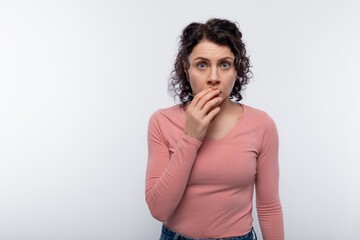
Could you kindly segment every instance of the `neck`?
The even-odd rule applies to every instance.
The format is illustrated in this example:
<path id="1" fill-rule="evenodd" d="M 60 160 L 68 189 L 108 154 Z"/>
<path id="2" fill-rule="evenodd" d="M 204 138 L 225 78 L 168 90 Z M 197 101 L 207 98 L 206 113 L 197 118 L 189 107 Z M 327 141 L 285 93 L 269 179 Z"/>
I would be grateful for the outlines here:
<path id="1" fill-rule="evenodd" d="M 228 116 L 233 112 L 235 104 L 229 99 L 225 99 L 219 106 L 220 107 L 220 111 L 219 112 L 212 121 L 213 124 L 218 121 L 222 121 L 221 120 L 224 116 Z"/>
<path id="2" fill-rule="evenodd" d="M 223 115 L 221 114 L 225 114 L 229 111 L 234 107 L 234 103 L 229 99 L 226 99 L 219 105 L 220 109 L 220 113 L 219 111 L 218 116 L 219 114 Z"/>

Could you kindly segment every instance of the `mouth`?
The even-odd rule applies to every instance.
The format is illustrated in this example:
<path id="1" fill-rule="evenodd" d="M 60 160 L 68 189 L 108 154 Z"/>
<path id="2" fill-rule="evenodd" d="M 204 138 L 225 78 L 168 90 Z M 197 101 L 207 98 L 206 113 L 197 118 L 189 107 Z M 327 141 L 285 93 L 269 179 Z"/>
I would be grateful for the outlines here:
<path id="1" fill-rule="evenodd" d="M 219 97 L 223 95 L 221 91 L 214 97 Z"/>
<path id="2" fill-rule="evenodd" d="M 222 94 L 221 90 L 217 88 L 212 88 L 212 90 L 219 90 L 219 93 L 214 97 L 217 97 Z"/>

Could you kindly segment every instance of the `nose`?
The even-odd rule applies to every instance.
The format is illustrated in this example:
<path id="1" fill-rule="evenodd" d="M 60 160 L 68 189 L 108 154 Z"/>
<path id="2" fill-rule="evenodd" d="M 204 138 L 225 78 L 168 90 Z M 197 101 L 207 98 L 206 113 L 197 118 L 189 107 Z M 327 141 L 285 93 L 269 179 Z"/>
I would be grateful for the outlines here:
<path id="1" fill-rule="evenodd" d="M 219 85 L 220 81 L 219 74 L 218 75 L 218 70 L 217 68 L 213 68 L 212 67 L 211 72 L 208 79 L 207 84 L 211 86 L 215 86 Z"/>

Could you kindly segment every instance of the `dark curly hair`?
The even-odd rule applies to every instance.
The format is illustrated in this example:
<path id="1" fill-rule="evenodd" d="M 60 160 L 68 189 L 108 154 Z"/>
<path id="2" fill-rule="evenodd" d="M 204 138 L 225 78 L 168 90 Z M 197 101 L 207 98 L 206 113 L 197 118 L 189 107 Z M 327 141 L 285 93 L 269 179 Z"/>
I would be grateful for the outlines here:
<path id="1" fill-rule="evenodd" d="M 246 54 L 245 44 L 242 40 L 242 34 L 237 26 L 237 23 L 225 19 L 211 18 L 205 24 L 194 22 L 185 27 L 180 38 L 180 44 L 177 56 L 175 60 L 174 67 L 170 75 L 169 88 L 169 92 L 175 99 L 178 98 L 183 106 L 193 99 L 191 86 L 187 78 L 187 71 L 189 67 L 188 56 L 190 55 L 194 48 L 201 40 L 206 39 L 222 46 L 228 46 L 231 50 L 235 57 L 234 63 L 237 73 L 237 78 L 229 98 L 239 102 L 243 99 L 241 92 L 248 83 L 252 75 L 249 58 Z"/>

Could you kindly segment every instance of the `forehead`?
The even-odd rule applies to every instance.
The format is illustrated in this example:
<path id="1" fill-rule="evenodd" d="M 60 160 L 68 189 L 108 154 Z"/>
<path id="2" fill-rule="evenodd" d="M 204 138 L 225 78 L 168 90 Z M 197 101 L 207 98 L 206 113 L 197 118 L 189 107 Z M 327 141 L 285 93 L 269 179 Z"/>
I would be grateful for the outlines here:
<path id="1" fill-rule="evenodd" d="M 234 55 L 229 47 L 225 45 L 219 45 L 213 42 L 206 39 L 202 39 L 193 49 L 193 50 L 189 56 L 189 60 L 191 60 L 199 57 L 209 59 L 214 59 L 223 58 L 227 57 L 234 58 Z"/>

